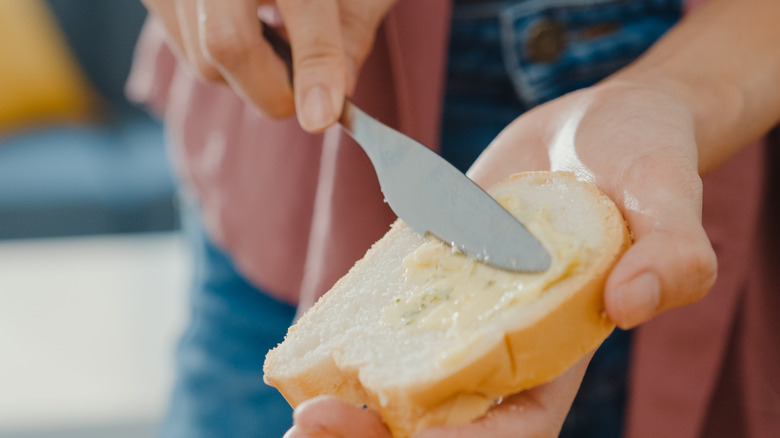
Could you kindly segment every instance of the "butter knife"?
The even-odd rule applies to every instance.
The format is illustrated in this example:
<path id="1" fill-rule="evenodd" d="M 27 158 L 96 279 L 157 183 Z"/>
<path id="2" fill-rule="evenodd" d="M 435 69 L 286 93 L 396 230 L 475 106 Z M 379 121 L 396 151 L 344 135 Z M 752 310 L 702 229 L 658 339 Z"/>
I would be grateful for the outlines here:
<path id="1" fill-rule="evenodd" d="M 515 218 L 475 183 L 448 162 L 423 145 L 374 119 L 346 99 L 339 120 L 342 129 L 362 147 L 373 164 L 385 199 L 391 208 L 408 226 L 421 235 L 431 234 L 449 244 L 455 249 L 484 263 L 507 270 L 529 272 L 545 271 L 550 265 L 550 255 L 537 239 Z M 270 26 L 263 24 L 263 35 L 286 65 L 292 82 L 292 56 L 289 43 Z"/>

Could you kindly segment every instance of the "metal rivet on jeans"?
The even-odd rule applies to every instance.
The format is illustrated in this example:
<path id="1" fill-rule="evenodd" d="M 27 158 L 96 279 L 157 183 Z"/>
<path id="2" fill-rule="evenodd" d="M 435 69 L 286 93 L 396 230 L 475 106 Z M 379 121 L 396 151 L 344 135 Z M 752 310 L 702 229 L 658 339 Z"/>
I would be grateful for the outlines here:
<path id="1" fill-rule="evenodd" d="M 529 33 L 526 48 L 529 59 L 535 62 L 544 63 L 549 63 L 553 62 L 558 58 L 565 48 L 566 44 L 566 32 L 564 27 L 561 23 L 551 20 L 545 20 L 536 23 Z"/>

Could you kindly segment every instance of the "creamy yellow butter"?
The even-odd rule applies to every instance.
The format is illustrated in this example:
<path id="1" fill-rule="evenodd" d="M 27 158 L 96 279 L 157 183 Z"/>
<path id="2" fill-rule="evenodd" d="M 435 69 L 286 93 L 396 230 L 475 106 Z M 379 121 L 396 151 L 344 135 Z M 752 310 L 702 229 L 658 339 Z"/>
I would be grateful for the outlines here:
<path id="1" fill-rule="evenodd" d="M 549 211 L 545 208 L 528 217 L 520 217 L 521 206 L 519 200 L 512 198 L 498 200 L 511 213 L 520 219 L 533 234 L 539 237 L 552 256 L 552 264 L 546 272 L 525 274 L 506 271 L 491 267 L 454 251 L 447 245 L 436 239 L 429 240 L 405 258 L 405 296 L 398 298 L 384 311 L 383 323 L 419 330 L 455 330 L 461 333 L 466 333 L 501 310 L 510 306 L 531 304 L 556 282 L 574 273 L 581 265 L 586 254 L 585 242 L 571 235 L 562 233 L 554 229 L 550 223 Z"/>

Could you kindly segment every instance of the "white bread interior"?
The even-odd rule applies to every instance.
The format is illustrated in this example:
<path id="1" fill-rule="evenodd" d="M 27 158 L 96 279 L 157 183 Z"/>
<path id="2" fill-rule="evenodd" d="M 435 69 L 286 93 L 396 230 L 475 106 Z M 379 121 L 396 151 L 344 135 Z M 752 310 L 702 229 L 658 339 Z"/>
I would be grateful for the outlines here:
<path id="1" fill-rule="evenodd" d="M 520 199 L 529 214 L 544 208 L 549 209 L 549 222 L 556 230 L 584 240 L 590 250 L 578 270 L 553 284 L 534 302 L 520 306 L 509 306 L 485 323 L 463 354 L 444 364 L 437 358 L 441 348 L 458 340 L 438 330 L 400 330 L 382 323 L 386 309 L 404 292 L 404 258 L 426 241 L 398 220 L 385 236 L 374 245 L 359 262 L 290 329 L 284 342 L 267 354 L 263 370 L 266 382 L 276 387 L 293 407 L 317 395 L 330 394 L 360 406 L 365 405 L 379 412 L 395 437 L 406 437 L 428 426 L 468 422 L 482 415 L 500 398 L 551 380 L 598 346 L 615 327 L 604 312 L 603 287 L 608 273 L 630 243 L 629 232 L 616 206 L 594 186 L 579 181 L 569 172 L 530 172 L 510 176 L 489 191 L 496 198 L 511 196 Z"/>

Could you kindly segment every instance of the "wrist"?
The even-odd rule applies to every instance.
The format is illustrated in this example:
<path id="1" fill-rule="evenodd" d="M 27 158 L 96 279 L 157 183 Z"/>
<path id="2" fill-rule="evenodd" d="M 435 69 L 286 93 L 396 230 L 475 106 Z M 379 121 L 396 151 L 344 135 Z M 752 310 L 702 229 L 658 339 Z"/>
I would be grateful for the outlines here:
<path id="1" fill-rule="evenodd" d="M 774 56 L 780 31 L 775 19 L 780 11 L 780 3 L 776 0 L 746 0 L 739 2 L 724 0 L 713 0 L 687 16 L 637 61 L 616 75 L 615 79 L 639 82 L 675 97 L 688 107 L 693 119 L 701 173 L 711 170 L 742 147 L 764 135 L 780 121 L 780 92 L 776 86 L 777 78 L 780 73 L 780 58 Z"/>

